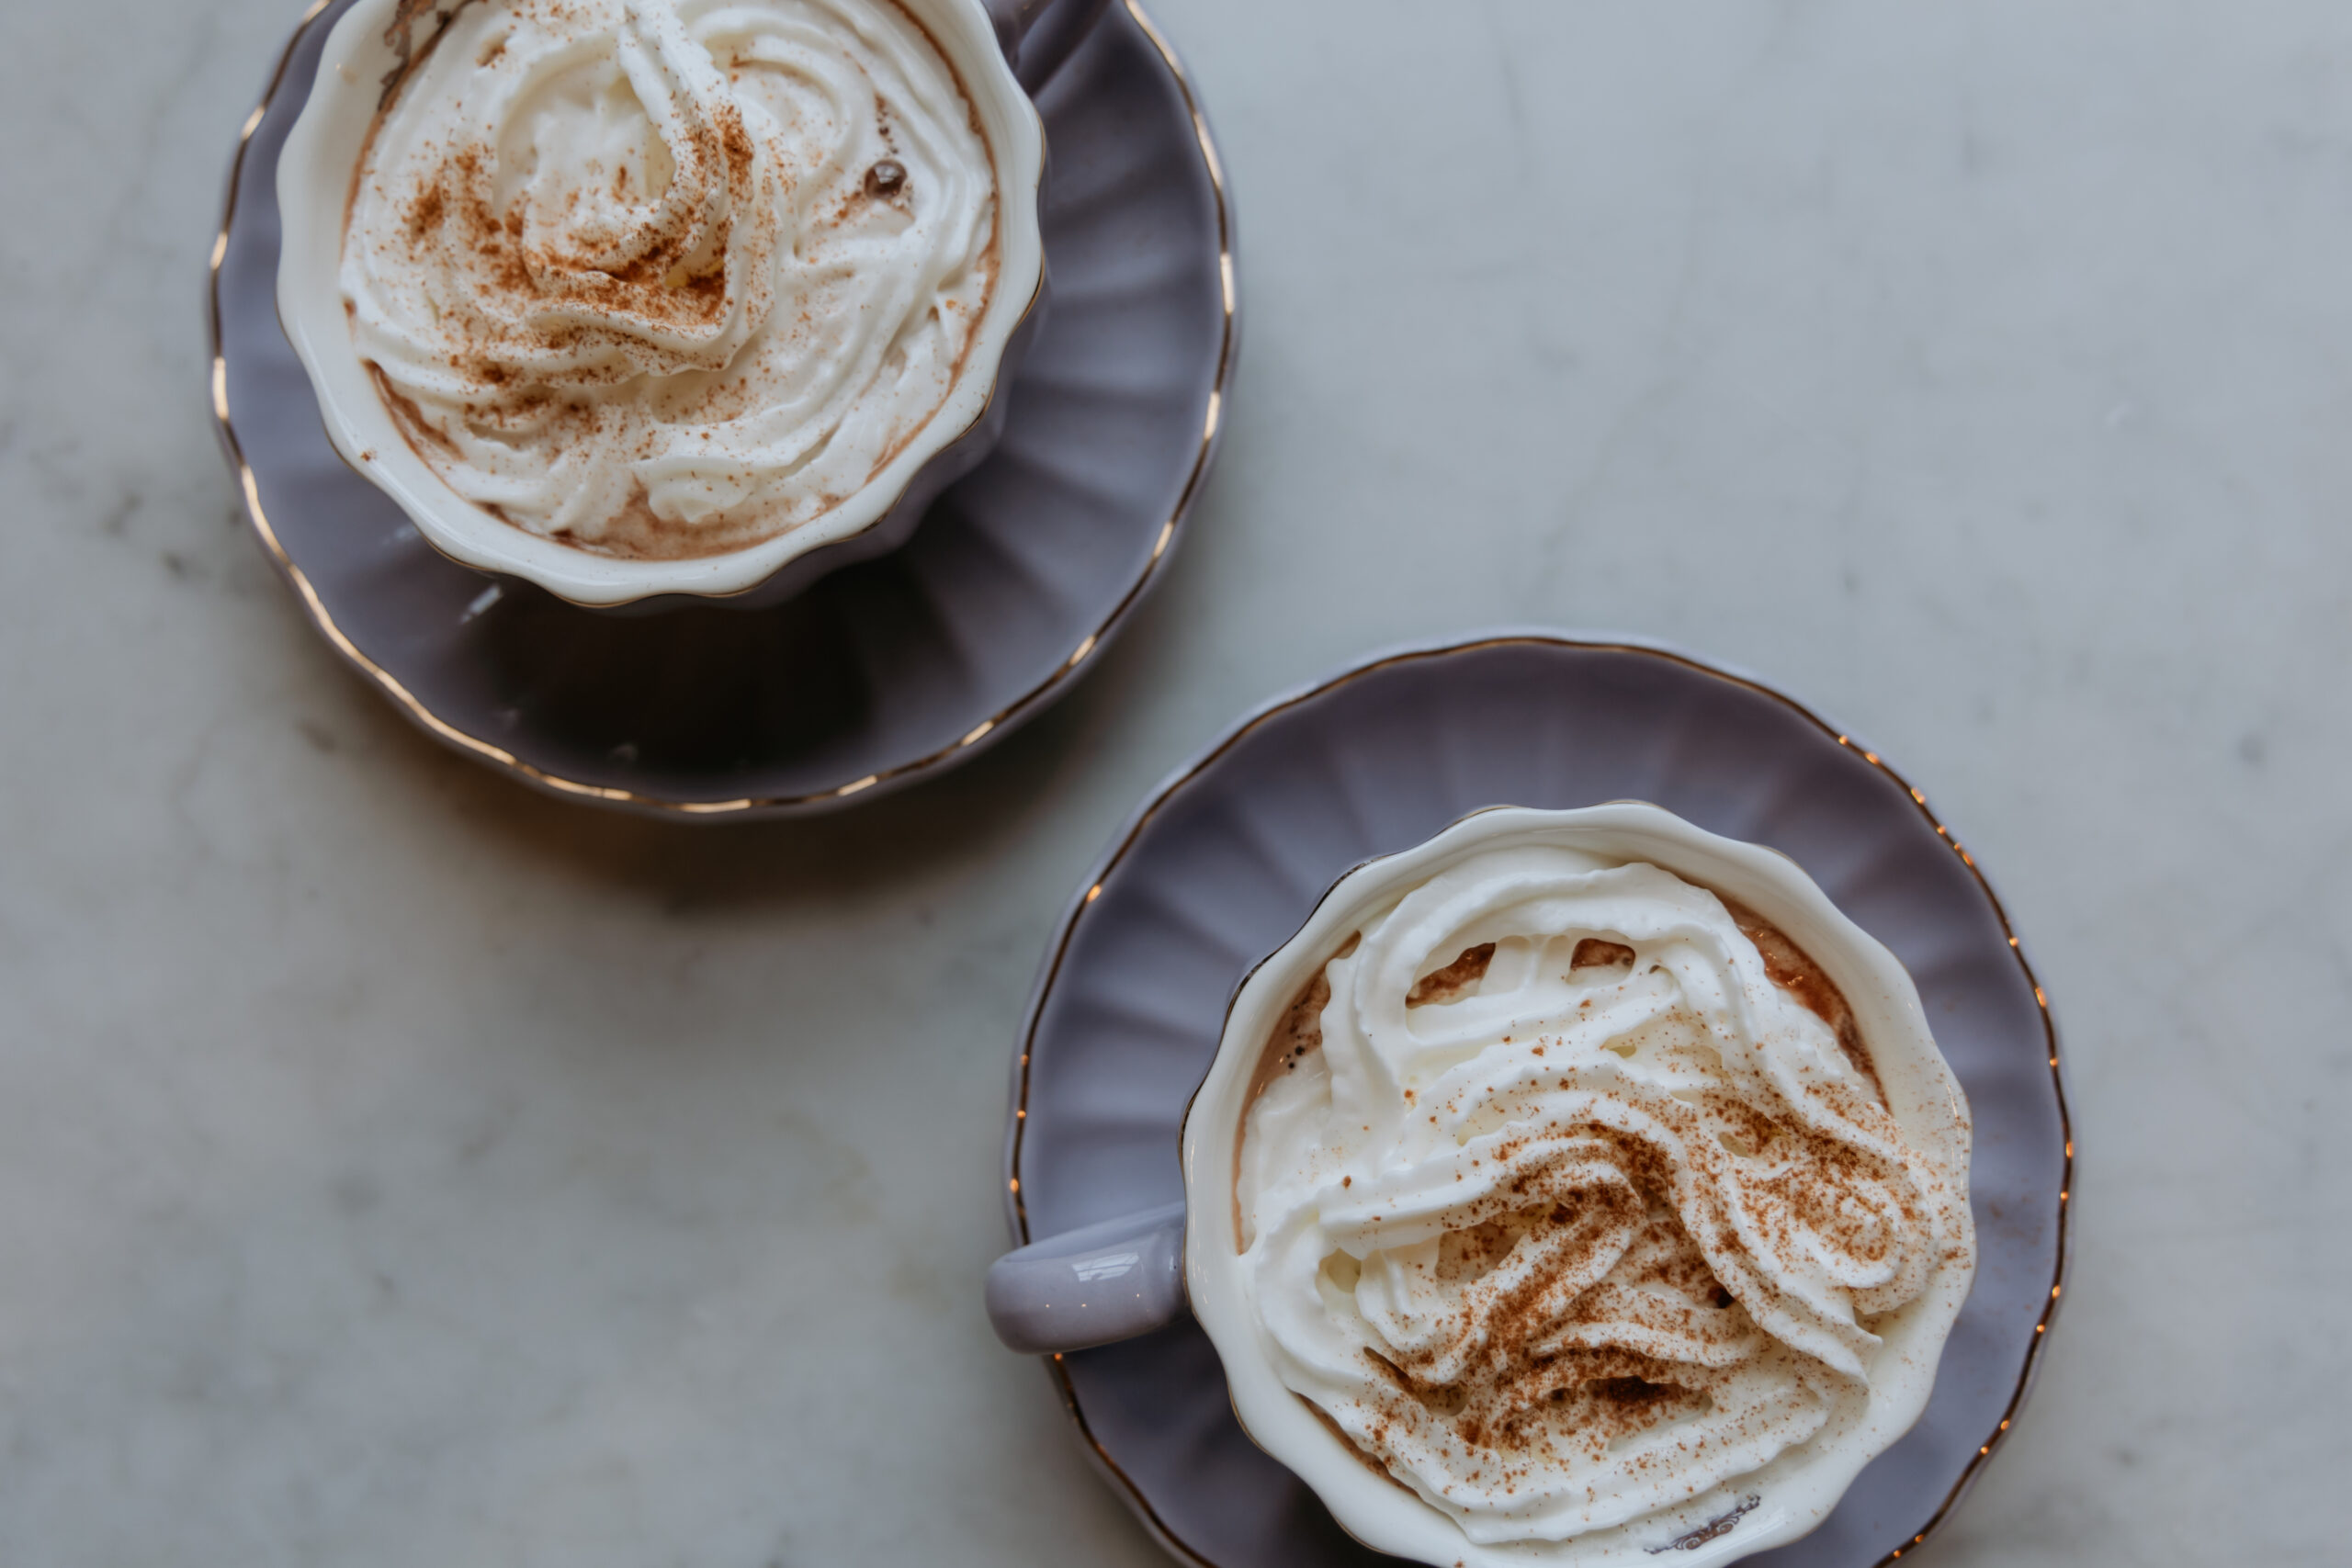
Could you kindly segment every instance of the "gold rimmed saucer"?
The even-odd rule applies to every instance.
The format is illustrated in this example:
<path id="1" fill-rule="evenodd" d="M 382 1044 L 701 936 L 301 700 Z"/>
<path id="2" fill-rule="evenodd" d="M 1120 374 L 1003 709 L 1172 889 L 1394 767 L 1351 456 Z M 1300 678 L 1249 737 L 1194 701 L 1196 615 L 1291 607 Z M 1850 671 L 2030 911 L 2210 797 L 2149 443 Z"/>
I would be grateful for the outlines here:
<path id="1" fill-rule="evenodd" d="M 1422 843 L 1454 820 L 1496 805 L 1559 809 L 1646 800 L 1713 833 L 1784 852 L 1908 971 L 1973 1113 L 1978 1269 L 1918 1424 L 1863 1471 L 1823 1525 L 1764 1560 L 1805 1568 L 1870 1568 L 1901 1559 L 1945 1521 L 2010 1430 L 2031 1387 L 2065 1280 L 2074 1146 L 2053 1020 L 2007 916 L 1973 857 L 1879 753 L 1760 681 L 1640 638 L 1511 629 L 1394 649 L 1265 704 L 1173 773 L 1122 829 L 1069 907 L 1044 961 L 1015 1056 L 1005 1172 L 1008 1220 L 1016 1246 L 1182 1200 L 1179 1135 L 1190 1099 L 1217 1052 L 1228 999 L 1255 965 L 1290 939 L 1333 882 L 1357 864 Z M 1146 1337 L 1047 1359 L 1090 1456 L 1171 1554 L 1204 1568 L 1363 1568 L 1394 1561 L 1351 1541 L 1303 1483 L 1251 1444 L 1233 1415 L 1222 1366 L 1205 1334 L 1187 1319 Z"/>
<path id="2" fill-rule="evenodd" d="M 327 642 L 412 719 L 445 743 L 552 794 L 652 814 L 718 820 L 824 810 L 899 788 L 977 755 L 1068 691 L 1158 582 L 1216 455 L 1238 341 L 1232 216 L 1216 147 L 1175 52 L 1135 0 L 1114 9 L 1039 96 L 1052 156 L 1041 208 L 1054 303 L 1008 392 L 1008 426 L 993 456 L 942 496 L 903 549 L 838 571 L 787 603 L 766 609 L 692 608 L 633 620 L 582 612 L 527 585 L 488 580 L 435 553 L 390 500 L 335 455 L 275 308 L 277 156 L 315 77 L 326 33 L 350 0 L 327 0 L 306 15 L 241 140 L 212 264 L 213 407 L 256 535 Z"/>

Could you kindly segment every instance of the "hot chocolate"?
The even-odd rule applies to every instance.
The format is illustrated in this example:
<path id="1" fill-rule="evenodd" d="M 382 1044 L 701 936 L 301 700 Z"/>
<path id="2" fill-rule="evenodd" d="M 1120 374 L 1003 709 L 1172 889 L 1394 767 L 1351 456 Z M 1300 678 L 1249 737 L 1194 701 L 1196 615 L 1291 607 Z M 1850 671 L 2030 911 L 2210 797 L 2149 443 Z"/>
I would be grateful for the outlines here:
<path id="1" fill-rule="evenodd" d="M 672 560 L 731 551 L 806 525 L 857 491 L 928 423 L 955 386 L 996 280 L 998 199 L 989 144 L 956 72 L 921 26 L 890 0 L 476 0 L 461 5 L 390 86 L 351 190 L 341 281 L 355 344 L 412 446 L 450 488 L 523 529 L 608 555 Z"/>
<path id="2" fill-rule="evenodd" d="M 1725 1530 L 1753 1501 L 1738 1483 L 1867 1405 L 1884 1327 L 1944 1269 L 1964 1279 L 1973 1247 L 1965 1176 L 1905 1139 L 1839 988 L 1794 942 L 1756 916 L 1656 866 L 1525 843 L 1470 853 L 1392 903 L 1337 949 L 1267 1039 L 1237 1150 L 1234 1189 L 1241 1273 L 1271 1366 L 1376 1469 L 1449 1516 L 1475 1543 L 1565 1540 L 1694 1503 Z"/>

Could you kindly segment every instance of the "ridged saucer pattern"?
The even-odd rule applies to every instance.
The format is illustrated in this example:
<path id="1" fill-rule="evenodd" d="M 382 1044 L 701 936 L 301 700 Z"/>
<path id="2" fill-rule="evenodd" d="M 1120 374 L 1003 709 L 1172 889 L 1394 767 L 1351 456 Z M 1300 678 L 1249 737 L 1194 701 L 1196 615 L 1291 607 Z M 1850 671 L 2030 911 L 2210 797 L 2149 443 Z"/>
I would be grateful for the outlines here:
<path id="1" fill-rule="evenodd" d="M 1747 1561 L 1777 1568 L 1860 1568 L 1893 1561 L 1926 1539 L 1958 1501 L 2021 1409 L 2064 1283 L 2073 1151 L 2054 1031 L 2045 1001 L 1987 881 L 1925 801 L 1871 750 L 1760 682 L 1639 640 L 1510 631 L 1389 653 L 1261 708 L 1170 779 L 1120 833 L 1071 906 L 1043 964 L 1015 1059 L 1006 1173 L 1010 1226 L 1018 1244 L 1182 1199 L 1178 1134 L 1188 1102 L 1216 1053 L 1227 1004 L 1249 971 L 1297 931 L 1329 886 L 1357 863 L 1416 845 L 1470 811 L 1499 804 L 1560 809 L 1629 798 L 1655 803 L 1713 832 L 1771 847 L 1793 858 L 1848 915 L 1893 951 L 1916 980 L 1937 1041 L 1966 1091 L 1975 1123 L 1971 1196 L 1982 1254 L 1973 1292 L 1948 1342 L 1928 1408 L 1912 1431 L 1864 1470 L 1828 1520 L 1809 1537 Z M 1216 1354 L 1188 1319 L 1146 1338 L 1048 1360 L 1091 1456 L 1163 1544 L 1182 1561 L 1222 1568 L 1339 1568 L 1394 1562 L 1348 1540 L 1305 1484 L 1251 1444 L 1234 1418 Z"/>
<path id="2" fill-rule="evenodd" d="M 275 309 L 277 157 L 311 85 L 328 31 L 349 0 L 334 0 L 306 17 L 240 147 L 213 265 L 213 403 L 254 528 L 324 637 L 407 715 L 444 741 L 552 793 L 651 813 L 726 818 L 823 809 L 891 790 L 976 754 L 1043 708 L 1101 651 L 1158 579 L 1213 459 L 1238 335 L 1230 214 L 1214 144 L 1175 55 L 1134 0 L 1114 9 L 1039 96 L 1050 152 L 1041 207 L 1052 298 L 1034 346 L 1009 387 L 1008 428 L 995 454 L 940 499 L 905 548 L 834 574 L 774 609 L 695 608 L 636 618 L 585 613 L 523 583 L 497 584 L 435 553 L 393 503 L 336 456 Z"/>

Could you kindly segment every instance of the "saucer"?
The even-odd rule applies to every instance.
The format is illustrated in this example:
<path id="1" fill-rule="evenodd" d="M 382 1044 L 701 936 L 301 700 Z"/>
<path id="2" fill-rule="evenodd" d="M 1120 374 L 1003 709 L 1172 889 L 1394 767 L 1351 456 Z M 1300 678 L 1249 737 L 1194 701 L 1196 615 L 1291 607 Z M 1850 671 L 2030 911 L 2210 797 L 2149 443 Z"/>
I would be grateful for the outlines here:
<path id="1" fill-rule="evenodd" d="M 1974 1288 L 1946 1345 L 1928 1408 L 1906 1437 L 1866 1468 L 1818 1530 L 1747 1562 L 1783 1568 L 1863 1568 L 1902 1556 L 1947 1517 L 2010 1427 L 2030 1390 L 2065 1271 L 2072 1140 L 2048 1005 L 1983 874 L 1917 792 L 1871 749 L 1758 681 L 1640 639 L 1503 631 L 1388 652 L 1262 706 L 1175 773 L 1122 829 L 1066 916 L 1050 947 L 1020 1036 L 1007 1148 L 1008 1211 L 1017 1244 L 1182 1199 L 1178 1135 L 1188 1103 L 1216 1052 L 1228 1002 L 1250 968 L 1295 933 L 1328 888 L 1355 864 L 1417 845 L 1467 813 L 1497 804 L 1562 809 L 1627 798 L 1650 801 L 1706 829 L 1785 852 L 1907 968 L 1975 1119 L 1972 1196 L 1980 1252 Z M 1222 1368 L 1205 1335 L 1189 1318 L 1147 1337 L 1048 1360 L 1090 1455 L 1160 1542 L 1180 1560 L 1214 1568 L 1336 1568 L 1395 1562 L 1351 1540 L 1300 1480 L 1252 1445 L 1233 1416 Z"/>
<path id="2" fill-rule="evenodd" d="M 444 742 L 553 794 L 665 816 L 738 818 L 820 810 L 896 789 L 976 755 L 1043 709 L 1092 660 L 1157 581 L 1215 456 L 1238 339 L 1231 214 L 1216 148 L 1175 54 L 1135 0 L 1114 7 L 1037 98 L 1050 147 L 1040 209 L 1053 297 L 1032 348 L 1006 389 L 1008 425 L 993 455 L 942 495 L 904 548 L 833 573 L 786 604 L 755 611 L 701 606 L 636 618 L 584 612 L 525 583 L 487 579 L 436 554 L 390 498 L 344 463 L 327 440 L 313 393 L 276 315 L 277 158 L 311 88 L 328 32 L 350 0 L 322 0 L 300 24 L 264 101 L 247 120 L 212 261 L 213 404 L 254 531 L 322 636 L 411 718 Z"/>

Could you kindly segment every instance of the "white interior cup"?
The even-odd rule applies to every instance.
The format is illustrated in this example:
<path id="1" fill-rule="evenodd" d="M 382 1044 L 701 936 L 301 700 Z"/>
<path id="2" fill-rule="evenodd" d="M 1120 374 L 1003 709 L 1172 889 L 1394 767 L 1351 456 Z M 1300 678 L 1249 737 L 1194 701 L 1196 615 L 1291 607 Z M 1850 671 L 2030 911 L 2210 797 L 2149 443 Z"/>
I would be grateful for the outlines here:
<path id="1" fill-rule="evenodd" d="M 1464 855 L 1507 844 L 1558 845 L 1619 863 L 1646 862 L 1756 911 L 1805 952 L 1844 994 L 1903 1135 L 1950 1170 L 1966 1170 L 1972 1136 L 1965 1098 L 1933 1041 L 1913 982 L 1893 953 L 1846 918 L 1795 863 L 1770 850 L 1710 834 L 1650 804 L 1620 803 L 1565 812 L 1498 807 L 1465 818 L 1419 847 L 1360 866 L 1332 888 L 1298 933 L 1250 975 L 1232 1002 L 1217 1055 L 1185 1118 L 1182 1149 L 1185 1185 L 1183 1282 L 1192 1311 L 1219 1351 L 1240 1424 L 1262 1449 L 1301 1476 L 1351 1535 L 1381 1551 L 1449 1568 L 1529 1568 L 1648 1562 L 1666 1551 L 1678 1564 L 1718 1564 L 1796 1539 L 1824 1521 L 1861 1468 L 1907 1431 L 1927 1405 L 1941 1348 L 1971 1286 L 1973 1265 L 1938 1267 L 1919 1298 L 1872 1324 L 1883 1339 L 1871 1364 L 1868 1404 L 1837 1416 L 1808 1441 L 1689 1505 L 1565 1541 L 1482 1546 L 1470 1541 L 1452 1518 L 1371 1466 L 1308 1403 L 1278 1380 L 1240 1264 L 1235 1201 L 1237 1154 L 1253 1078 L 1271 1034 L 1302 990 L 1361 925 Z"/>
<path id="2" fill-rule="evenodd" d="M 1043 122 L 1005 55 L 1019 41 L 980 0 L 895 0 L 929 35 L 959 78 L 989 146 L 996 181 L 999 267 L 993 290 L 948 396 L 920 431 L 849 498 L 805 524 L 731 552 L 687 559 L 629 559 L 573 547 L 514 525 L 458 493 L 411 447 L 378 391 L 352 340 L 339 282 L 347 203 L 385 80 L 401 65 L 392 39 L 402 0 L 356 0 L 328 36 L 313 89 L 285 145 L 277 174 L 283 232 L 277 291 L 280 320 L 314 388 L 327 433 L 341 457 L 393 499 L 435 548 L 472 570 L 526 580 L 582 607 L 662 606 L 718 598 L 747 605 L 775 602 L 831 570 L 902 545 L 936 493 L 988 455 L 1003 425 L 1003 400 L 995 394 L 1016 363 L 1044 301 L 1045 263 L 1037 208 L 1045 155 Z M 1022 27 L 1045 9 L 1035 3 L 1008 9 Z"/>

